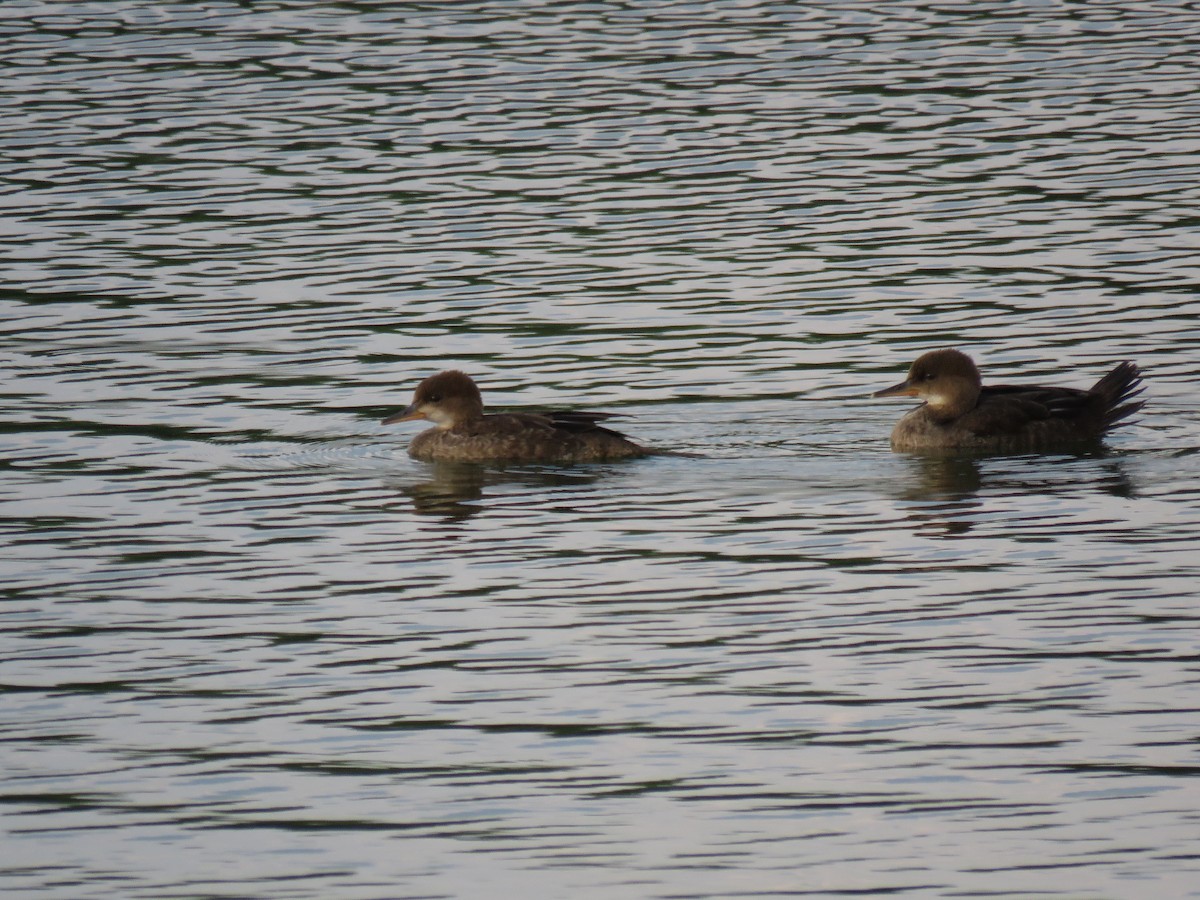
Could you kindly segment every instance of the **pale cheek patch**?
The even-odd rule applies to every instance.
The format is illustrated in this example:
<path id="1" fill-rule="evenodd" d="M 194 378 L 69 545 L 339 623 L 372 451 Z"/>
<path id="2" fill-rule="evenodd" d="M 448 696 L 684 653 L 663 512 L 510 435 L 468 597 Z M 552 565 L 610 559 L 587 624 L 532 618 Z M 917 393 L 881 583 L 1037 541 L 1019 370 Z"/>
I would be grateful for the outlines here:
<path id="1" fill-rule="evenodd" d="M 935 409 L 944 408 L 952 404 L 953 398 L 941 392 L 935 392 L 927 395 L 926 400 L 929 406 Z"/>

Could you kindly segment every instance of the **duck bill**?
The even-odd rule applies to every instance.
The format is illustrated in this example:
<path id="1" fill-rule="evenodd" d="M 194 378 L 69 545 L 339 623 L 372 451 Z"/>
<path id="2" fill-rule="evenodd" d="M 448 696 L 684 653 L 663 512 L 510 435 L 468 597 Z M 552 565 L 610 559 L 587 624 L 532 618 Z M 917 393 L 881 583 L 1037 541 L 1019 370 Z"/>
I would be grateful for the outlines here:
<path id="1" fill-rule="evenodd" d="M 387 425 L 410 420 L 425 419 L 426 415 L 411 405 L 404 409 L 383 419 L 380 424 Z"/>
<path id="2" fill-rule="evenodd" d="M 878 398 L 883 397 L 906 396 L 917 396 L 917 389 L 907 380 L 900 383 L 878 391 L 874 392 L 871 396 Z"/>

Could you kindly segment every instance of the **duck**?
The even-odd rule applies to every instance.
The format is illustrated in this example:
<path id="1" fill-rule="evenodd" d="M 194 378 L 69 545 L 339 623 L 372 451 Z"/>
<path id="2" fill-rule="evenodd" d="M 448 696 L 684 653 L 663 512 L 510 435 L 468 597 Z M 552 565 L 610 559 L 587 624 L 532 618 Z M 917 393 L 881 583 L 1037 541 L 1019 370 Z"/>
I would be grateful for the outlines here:
<path id="1" fill-rule="evenodd" d="M 1031 385 L 983 385 L 978 368 L 968 355 L 954 348 L 926 352 L 913 363 L 904 382 L 875 392 L 874 397 L 912 396 L 925 402 L 903 416 L 891 432 L 891 446 L 895 451 L 966 450 L 1006 453 L 1026 453 L 1098 442 L 1109 430 L 1143 408 L 1144 401 L 1132 399 L 1143 391 L 1140 369 L 1132 362 L 1123 361 L 1088 389 Z"/>
<path id="2" fill-rule="evenodd" d="M 411 441 L 408 452 L 415 459 L 432 462 L 523 462 L 568 463 L 607 461 L 648 455 L 651 451 L 630 440 L 623 434 L 598 424 L 616 415 L 611 413 L 580 411 L 556 411 L 485 414 L 480 390 L 470 376 L 458 370 L 448 370 L 427 377 L 417 385 L 410 406 L 383 419 L 384 425 L 413 420 L 427 420 L 435 426 L 420 433 Z"/>

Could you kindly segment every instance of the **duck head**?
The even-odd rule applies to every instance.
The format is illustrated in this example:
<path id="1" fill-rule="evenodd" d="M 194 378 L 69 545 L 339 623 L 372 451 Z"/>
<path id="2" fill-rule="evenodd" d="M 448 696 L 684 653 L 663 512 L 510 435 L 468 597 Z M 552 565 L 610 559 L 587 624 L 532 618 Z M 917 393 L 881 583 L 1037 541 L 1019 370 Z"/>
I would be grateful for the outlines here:
<path id="1" fill-rule="evenodd" d="M 940 417 L 951 418 L 964 414 L 977 404 L 981 388 L 981 378 L 977 368 L 969 356 L 953 348 L 925 353 L 913 363 L 905 381 L 874 393 L 873 397 L 911 396 L 924 400 L 932 412 Z"/>
<path id="2" fill-rule="evenodd" d="M 450 370 L 427 377 L 416 387 L 411 404 L 403 410 L 382 420 L 382 425 L 418 419 L 425 419 L 442 429 L 448 429 L 482 415 L 483 405 L 479 389 L 470 377 L 460 371 Z"/>

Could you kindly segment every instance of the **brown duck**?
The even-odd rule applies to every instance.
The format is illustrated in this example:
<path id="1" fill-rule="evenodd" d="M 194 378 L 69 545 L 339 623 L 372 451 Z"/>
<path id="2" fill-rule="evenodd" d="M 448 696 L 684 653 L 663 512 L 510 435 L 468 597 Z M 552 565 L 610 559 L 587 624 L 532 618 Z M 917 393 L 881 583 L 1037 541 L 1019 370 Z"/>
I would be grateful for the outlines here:
<path id="1" fill-rule="evenodd" d="M 892 431 L 891 443 L 894 450 L 977 450 L 995 452 L 1030 452 L 1099 441 L 1107 431 L 1143 407 L 1144 401 L 1130 401 L 1142 391 L 1140 370 L 1131 362 L 1122 362 L 1089 389 L 1029 385 L 1013 386 L 983 386 L 978 369 L 968 355 L 951 348 L 925 353 L 913 363 L 904 382 L 874 393 L 874 397 L 913 396 L 926 401 L 903 416 Z"/>
<path id="2" fill-rule="evenodd" d="M 409 454 L 418 460 L 461 462 L 539 462 L 562 463 L 602 461 L 641 456 L 652 452 L 627 439 L 623 434 L 597 424 L 613 415 L 609 413 L 576 411 L 554 411 L 530 413 L 485 414 L 480 392 L 473 380 L 461 371 L 449 370 L 426 378 L 416 388 L 412 402 L 407 408 L 382 420 L 383 424 L 419 419 L 431 421 L 435 427 L 418 434 L 410 443 Z"/>

